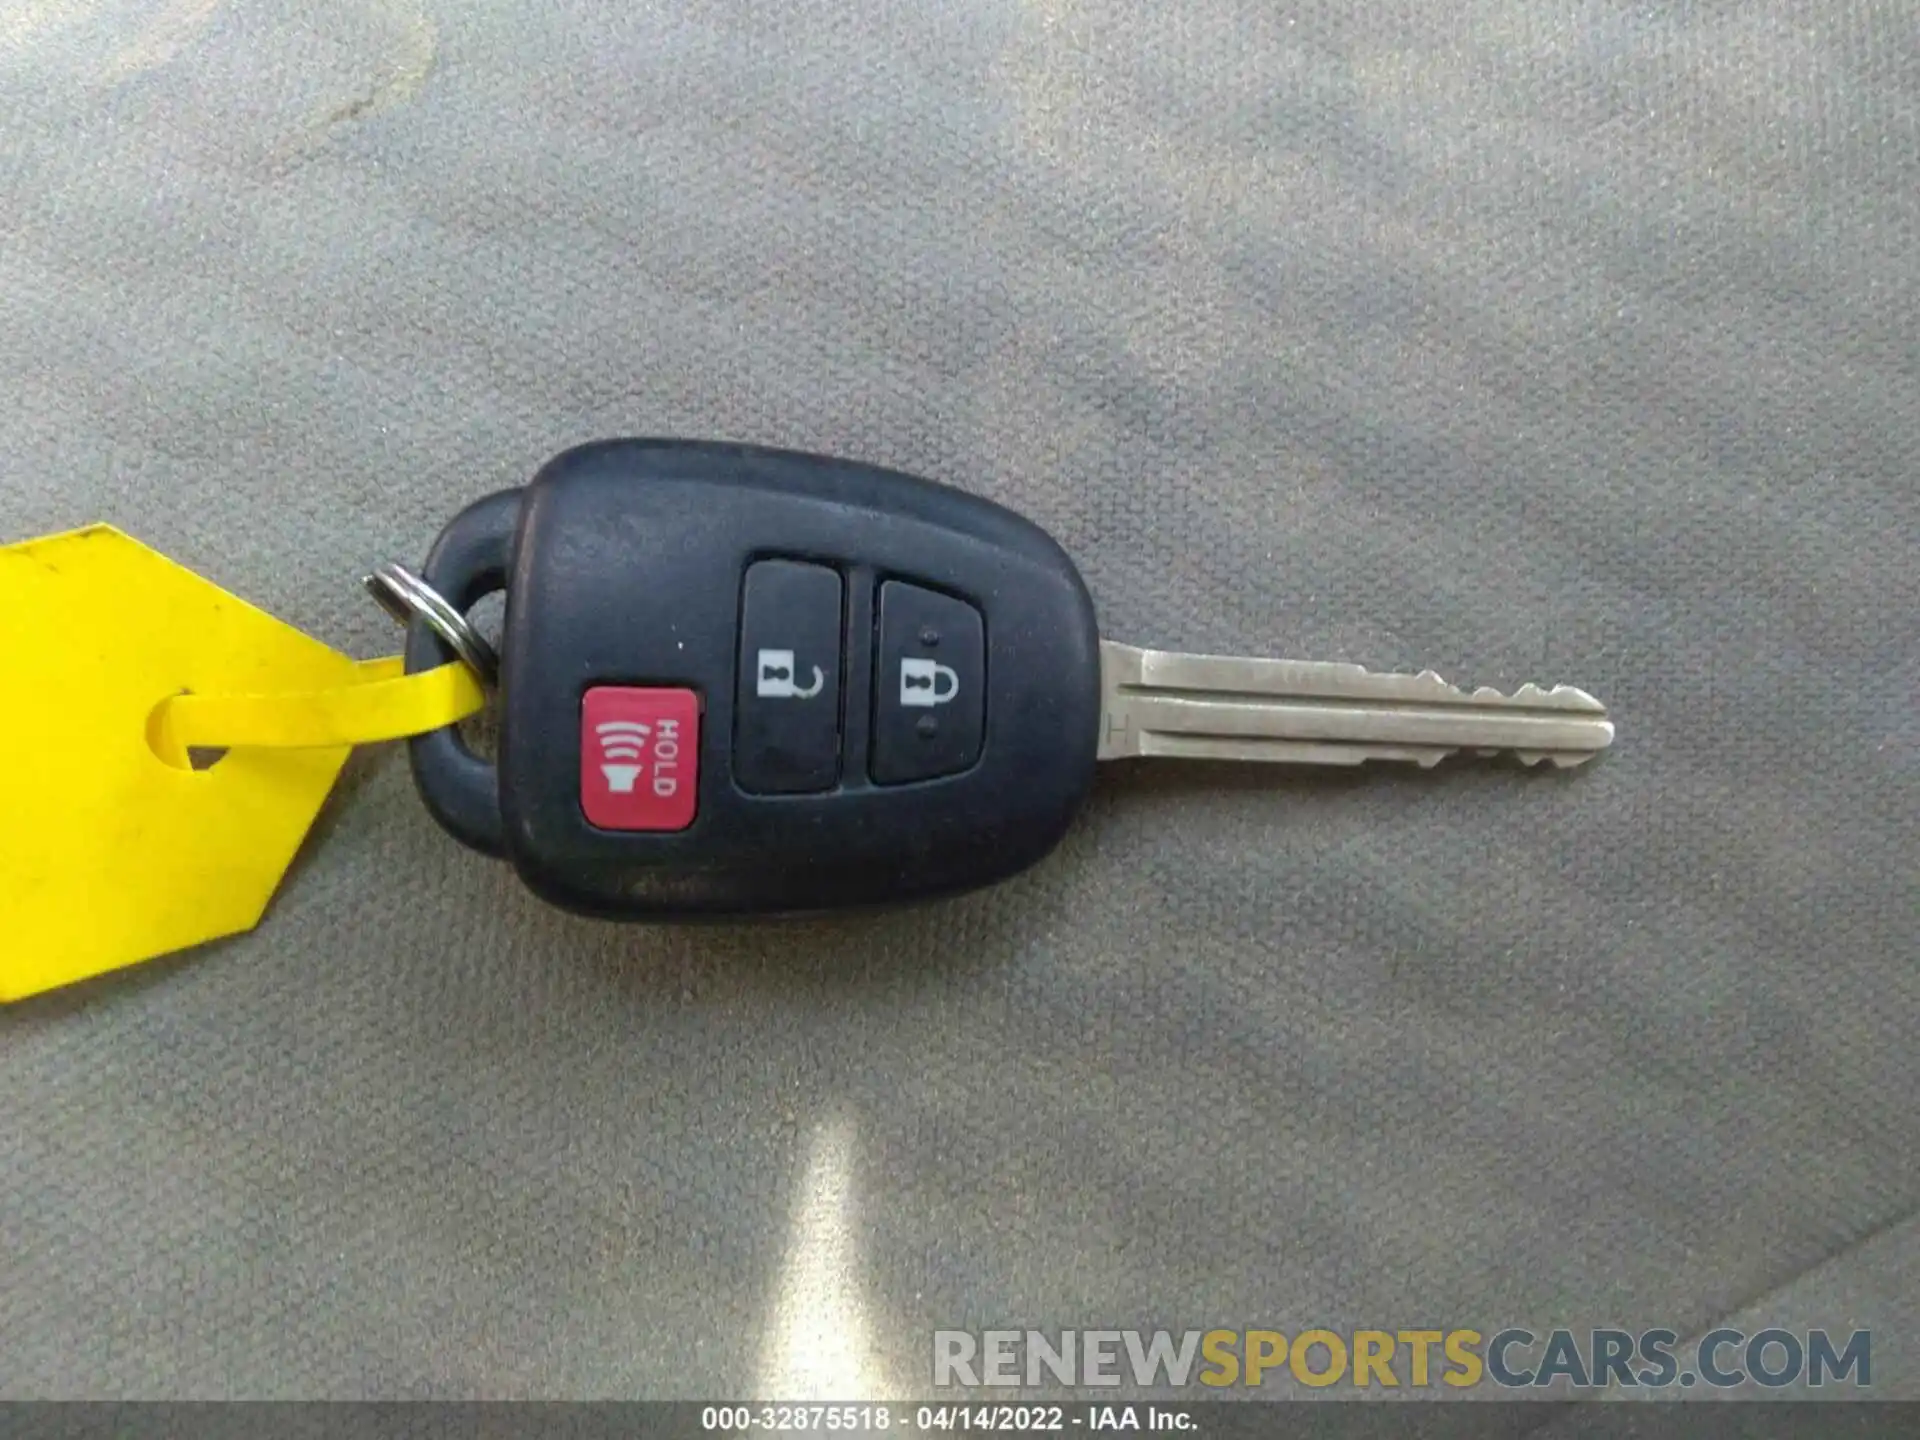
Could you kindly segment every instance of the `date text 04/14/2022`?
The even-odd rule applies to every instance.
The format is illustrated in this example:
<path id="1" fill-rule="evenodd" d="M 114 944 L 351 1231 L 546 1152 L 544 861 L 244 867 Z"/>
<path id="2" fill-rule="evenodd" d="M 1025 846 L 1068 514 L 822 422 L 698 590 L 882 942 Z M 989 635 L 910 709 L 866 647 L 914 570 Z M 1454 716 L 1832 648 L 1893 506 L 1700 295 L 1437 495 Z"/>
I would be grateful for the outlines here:
<path id="1" fill-rule="evenodd" d="M 1179 1408 L 1151 1405 L 970 1405 L 957 1403 L 908 1407 L 882 1405 L 812 1405 L 706 1406 L 701 1413 L 703 1430 L 742 1433 L 756 1430 L 772 1432 L 950 1432 L 1063 1433 L 1073 1430 L 1093 1433 L 1126 1431 L 1183 1432 L 1197 1428 L 1191 1414 Z"/>

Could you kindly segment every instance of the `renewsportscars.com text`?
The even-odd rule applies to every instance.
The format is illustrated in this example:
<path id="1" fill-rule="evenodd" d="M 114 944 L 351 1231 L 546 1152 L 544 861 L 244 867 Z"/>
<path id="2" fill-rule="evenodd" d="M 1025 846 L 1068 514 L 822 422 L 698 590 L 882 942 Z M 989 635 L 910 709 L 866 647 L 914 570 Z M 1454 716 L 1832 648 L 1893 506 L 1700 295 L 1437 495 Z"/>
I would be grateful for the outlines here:
<path id="1" fill-rule="evenodd" d="M 1130 1384 L 1140 1388 L 1247 1387 L 1290 1381 L 1309 1387 L 1404 1388 L 1499 1386 L 1505 1388 L 1716 1388 L 1844 1385 L 1863 1388 L 1872 1385 L 1871 1332 L 1770 1328 L 1751 1333 L 1722 1327 L 1688 1343 L 1673 1329 L 1501 1330 L 1489 1334 L 1470 1328 L 1339 1331 L 1315 1327 L 1290 1334 L 1273 1330 L 1145 1331 L 936 1331 L 933 1348 L 933 1384 L 937 1387 L 1113 1387 Z"/>

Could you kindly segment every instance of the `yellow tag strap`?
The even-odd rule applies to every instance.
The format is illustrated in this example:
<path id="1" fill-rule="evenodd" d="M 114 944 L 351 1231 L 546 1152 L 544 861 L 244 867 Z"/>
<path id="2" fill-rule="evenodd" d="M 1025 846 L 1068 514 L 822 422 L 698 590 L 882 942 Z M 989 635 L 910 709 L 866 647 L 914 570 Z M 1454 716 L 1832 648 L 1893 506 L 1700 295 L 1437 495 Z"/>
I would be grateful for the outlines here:
<path id="1" fill-rule="evenodd" d="M 186 769 L 189 749 L 234 749 L 250 747 L 290 749 L 354 746 L 410 737 L 442 728 L 477 713 L 485 704 L 485 693 L 470 669 L 458 661 L 409 676 L 400 656 L 359 663 L 354 683 L 326 689 L 293 693 L 222 695 L 179 694 L 163 702 L 154 712 L 149 733 L 153 749 L 165 762 Z"/>

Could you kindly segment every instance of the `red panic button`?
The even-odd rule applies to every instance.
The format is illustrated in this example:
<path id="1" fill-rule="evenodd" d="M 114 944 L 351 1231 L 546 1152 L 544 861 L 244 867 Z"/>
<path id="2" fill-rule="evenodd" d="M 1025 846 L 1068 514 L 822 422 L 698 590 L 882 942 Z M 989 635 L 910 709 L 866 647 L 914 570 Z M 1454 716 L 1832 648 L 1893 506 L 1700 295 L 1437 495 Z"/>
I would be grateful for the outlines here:
<path id="1" fill-rule="evenodd" d="M 586 691 L 582 711 L 581 804 L 588 822 L 604 830 L 667 832 L 687 829 L 697 813 L 699 697 L 691 689 L 598 687 Z"/>

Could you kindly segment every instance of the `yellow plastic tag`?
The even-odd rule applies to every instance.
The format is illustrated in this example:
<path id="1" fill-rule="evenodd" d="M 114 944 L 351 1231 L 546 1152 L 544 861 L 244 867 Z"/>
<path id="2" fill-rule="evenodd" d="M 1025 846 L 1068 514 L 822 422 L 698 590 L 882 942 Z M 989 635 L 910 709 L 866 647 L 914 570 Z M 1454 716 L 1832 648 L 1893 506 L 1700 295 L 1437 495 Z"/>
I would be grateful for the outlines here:
<path id="1" fill-rule="evenodd" d="M 463 665 L 403 677 L 398 660 L 356 663 L 108 526 L 93 526 L 0 549 L 0 975 L 0 1000 L 13 1000 L 251 928 L 258 922 L 355 744 L 422 733 L 478 711 L 484 694 Z M 191 768 L 191 749 L 225 750 L 207 769 Z"/>

